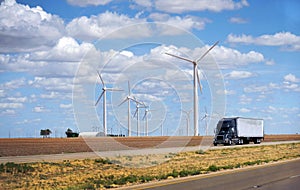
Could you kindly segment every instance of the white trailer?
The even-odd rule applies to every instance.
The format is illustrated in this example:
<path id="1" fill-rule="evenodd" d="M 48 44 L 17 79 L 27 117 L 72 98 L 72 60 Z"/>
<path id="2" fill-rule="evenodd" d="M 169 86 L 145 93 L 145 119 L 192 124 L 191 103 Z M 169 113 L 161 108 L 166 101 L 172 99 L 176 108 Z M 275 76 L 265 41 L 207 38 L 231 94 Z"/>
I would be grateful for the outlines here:
<path id="1" fill-rule="evenodd" d="M 249 142 L 253 142 L 256 144 L 258 144 L 263 140 L 264 136 L 264 128 L 263 123 L 264 125 L 263 119 L 252 118 L 234 117 L 232 118 L 224 118 L 219 121 L 215 131 L 214 145 L 221 144 L 227 145 L 236 144 L 248 144 Z"/>
<path id="2" fill-rule="evenodd" d="M 236 117 L 237 131 L 237 136 L 242 137 L 262 137 L 264 136 L 263 121 L 262 119 L 246 118 L 238 117 L 237 119 Z"/>

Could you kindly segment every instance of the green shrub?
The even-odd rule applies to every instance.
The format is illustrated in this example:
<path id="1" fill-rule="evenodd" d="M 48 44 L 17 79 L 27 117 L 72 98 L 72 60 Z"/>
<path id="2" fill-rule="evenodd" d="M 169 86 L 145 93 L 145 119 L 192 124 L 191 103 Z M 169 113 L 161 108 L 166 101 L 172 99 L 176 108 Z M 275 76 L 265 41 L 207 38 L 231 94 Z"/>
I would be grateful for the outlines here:
<path id="1" fill-rule="evenodd" d="M 191 174 L 190 173 L 188 170 L 187 170 L 183 170 L 179 172 L 179 176 L 181 177 L 185 177 Z"/>
<path id="2" fill-rule="evenodd" d="M 108 164 L 112 164 L 112 163 L 109 159 L 105 159 L 99 158 L 101 159 L 95 159 L 94 162 L 97 163 Z"/>
<path id="3" fill-rule="evenodd" d="M 179 176 L 179 172 L 178 171 L 174 169 L 171 174 L 170 172 L 168 175 L 169 176 L 171 176 L 175 178 Z"/>
<path id="4" fill-rule="evenodd" d="M 199 150 L 198 150 L 194 153 L 199 154 L 205 154 L 205 151 L 201 149 Z"/>
<path id="5" fill-rule="evenodd" d="M 10 173 L 14 174 L 19 173 L 24 173 L 33 172 L 34 170 L 34 168 L 28 164 L 24 163 L 20 164 L 17 164 L 13 162 L 8 162 L 5 164 L 0 164 L 0 173 Z"/>
<path id="6" fill-rule="evenodd" d="M 141 176 L 140 179 L 140 181 L 144 183 L 145 182 L 151 181 L 155 178 L 152 176 Z"/>
<path id="7" fill-rule="evenodd" d="M 214 172 L 220 170 L 220 168 L 215 165 L 210 165 L 208 169 L 208 171 L 210 171 Z"/>

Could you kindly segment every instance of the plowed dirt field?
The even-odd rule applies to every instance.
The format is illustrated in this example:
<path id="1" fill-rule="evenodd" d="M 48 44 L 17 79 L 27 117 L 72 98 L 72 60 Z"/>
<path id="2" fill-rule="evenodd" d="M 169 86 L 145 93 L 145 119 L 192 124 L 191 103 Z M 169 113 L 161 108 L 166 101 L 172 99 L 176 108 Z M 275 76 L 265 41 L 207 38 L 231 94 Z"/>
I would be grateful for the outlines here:
<path id="1" fill-rule="evenodd" d="M 32 155 L 51 154 L 72 153 L 79 152 L 87 152 L 107 150 L 124 150 L 132 148 L 156 148 L 154 147 L 162 148 L 171 147 L 194 146 L 200 145 L 203 141 L 203 137 L 199 136 L 197 137 L 109 137 L 87 138 L 24 138 L 4 139 L 0 139 L 0 157 L 9 156 L 19 156 Z M 264 141 L 264 142 L 279 141 L 283 141 L 300 140 L 300 135 L 266 135 Z"/>

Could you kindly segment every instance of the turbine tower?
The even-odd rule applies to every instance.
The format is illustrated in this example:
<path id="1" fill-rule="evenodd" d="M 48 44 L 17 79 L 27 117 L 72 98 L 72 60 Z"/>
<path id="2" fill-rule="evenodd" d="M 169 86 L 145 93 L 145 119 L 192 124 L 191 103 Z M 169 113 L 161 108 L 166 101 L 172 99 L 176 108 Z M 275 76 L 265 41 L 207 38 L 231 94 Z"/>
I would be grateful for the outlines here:
<path id="1" fill-rule="evenodd" d="M 107 113 L 106 102 L 106 92 L 109 91 L 122 91 L 121 89 L 107 88 L 99 72 L 97 71 L 99 77 L 103 86 L 102 88 L 102 92 L 98 99 L 97 100 L 95 104 L 96 107 L 97 105 L 102 97 L 103 97 L 103 127 L 104 135 L 107 136 L 107 115 L 106 111 Z"/>
<path id="2" fill-rule="evenodd" d="M 181 111 L 186 114 L 187 128 L 187 136 L 189 136 L 189 128 L 190 114 L 192 110 L 192 109 L 188 111 L 186 111 L 182 109 Z"/>
<path id="3" fill-rule="evenodd" d="M 128 105 L 128 136 L 131 136 L 131 117 L 130 102 L 133 101 L 136 103 L 141 104 L 141 103 L 136 100 L 135 97 L 131 95 L 131 92 L 130 83 L 128 80 L 128 94 L 125 98 L 119 105 L 120 106 L 127 101 Z"/>
<path id="4" fill-rule="evenodd" d="M 200 87 L 200 91 L 202 92 L 202 87 L 200 83 L 200 80 L 198 72 L 198 67 L 197 69 L 198 64 L 208 53 L 211 50 L 217 45 L 219 41 L 217 41 L 214 45 L 209 48 L 201 57 L 196 60 L 191 60 L 187 58 L 175 55 L 168 53 L 164 53 L 166 54 L 173 57 L 186 61 L 192 63 L 194 67 L 193 68 L 193 76 L 194 94 L 194 136 L 198 136 L 198 90 L 197 88 L 198 86 L 196 81 L 198 80 L 198 83 Z"/>

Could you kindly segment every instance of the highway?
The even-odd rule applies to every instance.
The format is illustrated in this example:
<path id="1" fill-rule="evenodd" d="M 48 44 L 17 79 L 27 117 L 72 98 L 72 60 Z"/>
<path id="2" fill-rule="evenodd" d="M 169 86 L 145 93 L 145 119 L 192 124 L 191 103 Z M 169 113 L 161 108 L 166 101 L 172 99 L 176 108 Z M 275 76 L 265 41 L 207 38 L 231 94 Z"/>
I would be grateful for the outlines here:
<path id="1" fill-rule="evenodd" d="M 133 186 L 119 189 L 132 189 L 171 190 L 180 190 L 184 189 L 195 190 L 199 190 L 203 189 L 208 190 L 222 189 L 239 190 L 249 190 L 253 189 L 266 190 L 298 190 L 300 186 L 300 159 L 296 159 L 296 160 L 281 162 L 265 165 L 253 167 L 239 169 L 228 171 L 214 173 L 202 175 L 157 182 Z"/>
<path id="2" fill-rule="evenodd" d="M 215 147 L 205 146 L 204 145 L 200 146 L 181 147 L 163 148 L 147 148 L 143 149 L 123 150 L 112 151 L 92 152 L 65 153 L 61 154 L 54 154 L 38 155 L 20 156 L 16 156 L 0 157 L 0 163 L 12 162 L 17 163 L 41 162 L 46 161 L 53 161 L 51 162 L 67 160 L 84 159 L 95 159 L 101 157 L 113 158 L 117 156 L 126 156 L 131 155 L 129 156 L 141 155 L 158 154 L 175 153 L 189 151 L 195 151 L 201 149 L 205 150 L 210 149 L 215 149 L 234 148 L 238 147 L 257 146 L 269 145 L 282 144 L 295 143 L 299 143 L 299 141 L 279 141 L 277 142 L 264 142 L 261 144 L 235 145 L 237 146 L 219 146 Z"/>
<path id="3" fill-rule="evenodd" d="M 215 149 L 234 148 L 239 147 L 258 146 L 293 143 L 299 143 L 300 141 L 280 141 L 276 142 L 264 142 L 261 144 L 236 145 L 234 146 L 216 146 L 216 147 L 208 145 L 180 147 L 160 148 L 151 148 L 127 150 L 106 151 L 98 152 L 83 152 L 73 153 L 51 154 L 38 155 L 18 156 L 14 156 L 0 157 L 0 163 L 4 163 L 11 162 L 18 163 L 41 162 L 45 161 L 54 162 L 66 160 L 85 159 L 95 159 L 100 157 L 113 158 L 117 156 L 128 156 L 142 155 L 161 154 L 174 153 L 190 151 L 195 151 L 200 149 L 204 150 L 211 149 Z"/>

